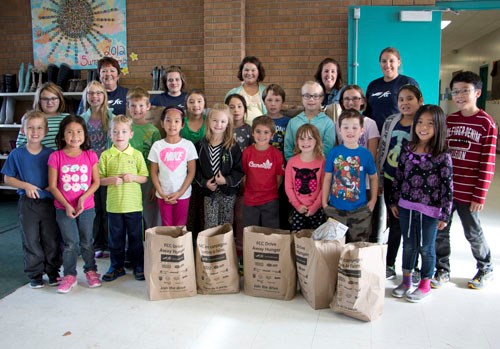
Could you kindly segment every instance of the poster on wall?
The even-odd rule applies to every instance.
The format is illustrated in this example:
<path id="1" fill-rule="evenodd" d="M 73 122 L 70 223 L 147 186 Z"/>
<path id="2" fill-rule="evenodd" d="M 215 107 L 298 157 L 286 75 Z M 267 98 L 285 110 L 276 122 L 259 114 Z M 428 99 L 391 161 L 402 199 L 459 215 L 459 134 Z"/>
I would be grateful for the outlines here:
<path id="1" fill-rule="evenodd" d="M 97 67 L 97 61 L 104 56 L 111 56 L 118 60 L 122 68 L 127 67 L 126 14 L 126 0 L 31 0 L 32 28 L 34 66 L 42 69 L 49 64 L 57 64 L 66 63 L 73 69 L 93 69 Z"/>

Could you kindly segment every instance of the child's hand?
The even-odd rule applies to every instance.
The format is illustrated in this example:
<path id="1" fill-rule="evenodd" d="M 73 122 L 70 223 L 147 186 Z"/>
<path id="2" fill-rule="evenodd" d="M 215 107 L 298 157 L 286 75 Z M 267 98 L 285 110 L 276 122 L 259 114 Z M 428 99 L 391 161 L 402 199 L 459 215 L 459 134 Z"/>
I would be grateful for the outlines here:
<path id="1" fill-rule="evenodd" d="M 176 204 L 179 197 L 181 196 L 179 192 L 175 192 L 166 196 L 168 201 L 165 201 L 170 204 Z"/>
<path id="2" fill-rule="evenodd" d="M 437 228 L 438 230 L 442 230 L 447 226 L 447 222 L 442 221 L 438 221 Z"/>
<path id="3" fill-rule="evenodd" d="M 111 177 L 111 184 L 114 185 L 119 185 L 123 184 L 123 180 L 122 178 L 118 176 L 113 176 L 115 177 Z"/>
<path id="4" fill-rule="evenodd" d="M 85 200 L 83 197 L 80 197 L 78 201 L 77 207 L 75 211 L 76 211 L 76 216 L 80 215 L 84 210 L 84 206 Z"/>
<path id="5" fill-rule="evenodd" d="M 131 174 L 124 174 L 122 177 L 124 182 L 127 183 L 131 183 L 135 181 L 135 175 Z"/>
<path id="6" fill-rule="evenodd" d="M 28 198 L 33 199 L 38 199 L 40 198 L 38 190 L 40 189 L 36 186 L 31 184 L 28 184 L 25 189 L 26 195 Z"/>
<path id="7" fill-rule="evenodd" d="M 476 202 L 472 201 L 470 207 L 470 211 L 473 212 L 480 212 L 484 208 L 484 204 L 480 204 Z"/>
<path id="8" fill-rule="evenodd" d="M 217 189 L 217 185 L 215 177 L 214 176 L 211 180 L 207 181 L 207 184 L 206 185 L 209 190 L 214 191 Z"/>
<path id="9" fill-rule="evenodd" d="M 308 209 L 306 206 L 302 205 L 301 207 L 300 205 L 298 212 L 301 214 L 305 214 L 307 217 Z"/>
<path id="10" fill-rule="evenodd" d="M 225 179 L 223 175 L 222 177 L 220 170 L 215 177 L 215 180 L 218 185 L 223 185 L 227 184 L 226 180 Z"/>
<path id="11" fill-rule="evenodd" d="M 393 206 L 392 208 L 391 206 L 391 210 L 395 218 L 399 218 L 399 214 L 397 206 Z"/>
<path id="12" fill-rule="evenodd" d="M 376 197 L 375 200 L 372 200 L 368 201 L 367 206 L 371 212 L 373 212 L 376 202 Z"/>
<path id="13" fill-rule="evenodd" d="M 71 205 L 67 205 L 69 206 L 66 206 L 66 213 L 67 217 L 75 219 L 73 218 L 76 218 L 78 216 L 76 211 Z"/>

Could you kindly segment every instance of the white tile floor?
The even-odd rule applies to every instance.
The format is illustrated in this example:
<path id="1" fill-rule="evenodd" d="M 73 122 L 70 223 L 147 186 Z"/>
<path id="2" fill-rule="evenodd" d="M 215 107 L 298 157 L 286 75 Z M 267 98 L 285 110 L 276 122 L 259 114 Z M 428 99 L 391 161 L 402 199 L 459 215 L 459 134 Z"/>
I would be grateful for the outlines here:
<path id="1" fill-rule="evenodd" d="M 500 348 L 500 235 L 497 230 L 500 223 L 498 212 L 500 205 L 500 178 L 496 178 L 490 192 L 486 208 L 482 215 L 482 221 L 493 255 L 498 278 L 481 291 L 466 289 L 466 281 L 475 274 L 475 262 L 462 232 L 459 220 L 455 219 L 452 232 L 452 278 L 450 283 L 439 290 L 433 291 L 432 299 L 422 304 L 413 304 L 389 296 L 399 279 L 387 281 L 384 314 L 375 322 L 367 323 L 334 313 L 328 309 L 313 311 L 300 295 L 288 302 L 246 296 L 243 292 L 231 295 L 204 296 L 152 302 L 147 299 L 145 284 L 134 280 L 131 274 L 96 289 L 89 289 L 82 274 L 78 276 L 79 284 L 69 295 L 56 294 L 55 288 L 32 290 L 26 285 L 0 301 L 0 348 L 184 348 L 287 348 L 385 348 Z M 108 261 L 99 260 L 99 271 L 104 272 L 108 266 Z"/>

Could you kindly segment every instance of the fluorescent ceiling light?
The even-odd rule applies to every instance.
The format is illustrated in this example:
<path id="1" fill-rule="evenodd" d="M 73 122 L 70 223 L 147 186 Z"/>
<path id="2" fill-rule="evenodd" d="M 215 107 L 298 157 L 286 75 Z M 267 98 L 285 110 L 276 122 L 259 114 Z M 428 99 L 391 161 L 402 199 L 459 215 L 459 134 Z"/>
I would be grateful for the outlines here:
<path id="1" fill-rule="evenodd" d="M 451 20 L 442 20 L 441 23 L 441 30 L 445 29 L 451 22 Z"/>

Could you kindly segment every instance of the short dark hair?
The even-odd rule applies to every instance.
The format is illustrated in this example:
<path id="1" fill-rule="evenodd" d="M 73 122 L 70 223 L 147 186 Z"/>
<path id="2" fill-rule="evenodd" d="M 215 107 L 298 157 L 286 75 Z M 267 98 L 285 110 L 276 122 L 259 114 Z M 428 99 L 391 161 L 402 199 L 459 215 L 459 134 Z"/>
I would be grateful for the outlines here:
<path id="1" fill-rule="evenodd" d="M 363 100 L 363 103 L 360 110 L 362 113 L 366 108 L 367 100 L 365 95 L 361 87 L 355 84 L 349 84 L 351 85 L 347 85 L 341 90 L 339 98 L 339 103 L 342 110 L 344 110 L 343 100 L 344 94 L 346 91 L 353 90 L 357 91 L 360 95 Z"/>
<path id="2" fill-rule="evenodd" d="M 181 91 L 184 91 L 184 89 L 186 85 L 186 79 L 185 75 L 180 66 L 170 65 L 172 66 L 167 67 L 162 77 L 161 76 L 163 87 L 166 93 L 167 91 L 168 93 L 167 82 L 168 74 L 175 72 L 179 73 L 182 84 L 181 85 Z"/>
<path id="3" fill-rule="evenodd" d="M 64 135 L 65 129 L 70 123 L 76 123 L 82 126 L 84 133 L 84 142 L 80 145 L 81 150 L 87 150 L 91 149 L 90 142 L 87 129 L 85 120 L 81 117 L 76 115 L 68 115 L 61 121 L 58 132 L 55 139 L 57 145 L 60 150 L 64 148 L 67 144 L 64 139 Z"/>
<path id="4" fill-rule="evenodd" d="M 286 94 L 284 90 L 280 85 L 276 84 L 269 84 L 265 89 L 263 93 L 262 98 L 264 100 L 270 92 L 273 92 L 273 94 L 281 96 L 282 100 L 282 102 L 286 102 L 285 101 Z"/>
<path id="5" fill-rule="evenodd" d="M 270 117 L 266 115 L 262 115 L 255 118 L 252 123 L 252 132 L 254 132 L 255 128 L 260 125 L 268 127 L 273 135 L 275 132 L 275 124 L 274 120 Z"/>
<path id="6" fill-rule="evenodd" d="M 232 98 L 236 98 L 240 100 L 244 108 L 244 113 L 247 114 L 248 109 L 246 101 L 244 97 L 238 94 L 230 94 L 232 95 L 228 95 L 225 99 L 224 104 L 229 105 L 230 101 Z"/>
<path id="7" fill-rule="evenodd" d="M 469 71 L 463 71 L 458 73 L 454 76 L 450 82 L 450 89 L 454 88 L 452 84 L 460 82 L 472 84 L 476 90 L 482 90 L 483 84 L 481 78 L 476 73 Z"/>
<path id="8" fill-rule="evenodd" d="M 338 123 L 340 128 L 343 120 L 348 119 L 354 118 L 359 120 L 361 128 L 362 127 L 363 127 L 364 122 L 364 118 L 362 114 L 358 111 L 353 109 L 347 109 L 342 111 L 339 117 Z"/>
<path id="9" fill-rule="evenodd" d="M 119 75 L 121 73 L 121 69 L 119 63 L 115 58 L 111 57 L 105 56 L 98 61 L 97 66 L 97 73 L 99 74 L 102 67 L 102 66 L 106 65 L 110 65 L 117 69 Z"/>
<path id="10" fill-rule="evenodd" d="M 240 81 L 244 81 L 242 73 L 243 69 L 243 68 L 246 63 L 251 63 L 255 65 L 257 67 L 259 74 L 257 81 L 258 82 L 260 82 L 264 80 L 265 76 L 265 70 L 261 62 L 258 57 L 252 56 L 247 56 L 245 57 L 244 57 L 240 64 L 239 69 L 237 76 L 237 77 Z"/>

